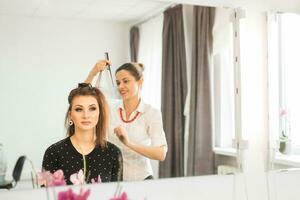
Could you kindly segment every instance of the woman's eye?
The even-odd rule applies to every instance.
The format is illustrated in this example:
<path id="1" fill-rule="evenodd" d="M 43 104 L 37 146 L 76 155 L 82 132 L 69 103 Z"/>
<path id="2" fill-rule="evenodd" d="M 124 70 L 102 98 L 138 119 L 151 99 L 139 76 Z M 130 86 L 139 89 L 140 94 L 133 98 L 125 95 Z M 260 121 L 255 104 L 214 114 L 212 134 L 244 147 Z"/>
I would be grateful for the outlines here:
<path id="1" fill-rule="evenodd" d="M 75 108 L 76 113 L 77 112 L 81 112 L 83 110 L 80 108 Z"/>
<path id="2" fill-rule="evenodd" d="M 92 107 L 91 106 L 90 111 L 94 111 L 98 108 L 95 107 Z"/>
<path id="3" fill-rule="evenodd" d="M 124 83 L 128 83 L 130 81 L 128 80 L 124 80 Z"/>
<path id="4" fill-rule="evenodd" d="M 120 85 L 120 82 L 116 82 L 117 85 Z"/>

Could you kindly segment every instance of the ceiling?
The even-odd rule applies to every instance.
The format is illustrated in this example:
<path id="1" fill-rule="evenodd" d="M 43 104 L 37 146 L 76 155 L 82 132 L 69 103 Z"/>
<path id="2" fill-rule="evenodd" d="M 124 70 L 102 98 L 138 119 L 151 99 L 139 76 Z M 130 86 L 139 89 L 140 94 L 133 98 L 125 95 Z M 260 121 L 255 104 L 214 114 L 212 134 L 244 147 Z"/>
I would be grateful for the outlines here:
<path id="1" fill-rule="evenodd" d="M 172 4 L 172 0 L 0 0 L 0 15 L 18 16 L 37 17 L 63 18 L 66 19 L 84 19 L 107 20 L 123 22 L 132 22 L 139 21 L 154 14 L 160 10 L 161 11 Z"/>
<path id="2" fill-rule="evenodd" d="M 102 20 L 106 20 L 122 22 L 137 23 L 152 16 L 161 12 L 171 5 L 177 3 L 200 5 L 215 6 L 237 7 L 242 8 L 253 8 L 263 10 L 291 11 L 300 13 L 300 0 L 284 0 L 286 1 L 278 0 L 0 0 L 0 15 L 18 16 L 37 17 L 63 18 L 66 19 L 79 19 Z"/>

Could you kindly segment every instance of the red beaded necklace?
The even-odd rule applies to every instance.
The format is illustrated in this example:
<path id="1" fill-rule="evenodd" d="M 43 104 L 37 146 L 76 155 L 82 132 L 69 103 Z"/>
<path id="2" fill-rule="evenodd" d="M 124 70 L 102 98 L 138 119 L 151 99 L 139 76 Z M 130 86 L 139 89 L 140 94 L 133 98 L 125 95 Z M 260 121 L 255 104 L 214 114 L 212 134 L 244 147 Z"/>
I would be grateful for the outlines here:
<path id="1" fill-rule="evenodd" d="M 122 108 L 119 108 L 119 111 L 121 119 L 124 123 L 130 123 L 134 121 L 138 116 L 140 113 L 141 112 L 137 112 L 134 117 L 130 120 L 125 120 L 123 117 L 122 112 Z"/>

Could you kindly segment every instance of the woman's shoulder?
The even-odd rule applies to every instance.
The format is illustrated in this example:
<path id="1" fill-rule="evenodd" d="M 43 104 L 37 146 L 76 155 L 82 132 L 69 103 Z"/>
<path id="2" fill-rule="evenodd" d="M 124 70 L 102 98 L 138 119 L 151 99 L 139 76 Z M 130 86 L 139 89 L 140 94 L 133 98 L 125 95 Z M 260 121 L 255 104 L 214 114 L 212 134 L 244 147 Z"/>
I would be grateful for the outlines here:
<path id="1" fill-rule="evenodd" d="M 69 137 L 68 137 L 66 138 L 65 138 L 49 146 L 46 151 L 51 151 L 61 148 L 66 148 L 64 147 L 68 146 L 69 141 Z"/>
<path id="2" fill-rule="evenodd" d="M 153 116 L 157 116 L 161 114 L 161 110 L 154 107 L 149 104 L 145 103 L 144 104 L 144 110 L 145 114 Z"/>
<path id="3" fill-rule="evenodd" d="M 121 151 L 119 147 L 118 147 L 114 144 L 108 141 L 107 142 L 107 147 L 108 151 L 117 153 L 117 154 L 121 153 Z"/>

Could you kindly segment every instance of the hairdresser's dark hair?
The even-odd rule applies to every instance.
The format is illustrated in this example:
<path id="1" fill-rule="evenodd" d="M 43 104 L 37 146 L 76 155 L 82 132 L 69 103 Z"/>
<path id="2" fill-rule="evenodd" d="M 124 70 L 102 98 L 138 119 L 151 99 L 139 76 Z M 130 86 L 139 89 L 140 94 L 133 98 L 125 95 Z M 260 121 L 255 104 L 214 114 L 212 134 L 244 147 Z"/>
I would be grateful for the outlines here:
<path id="1" fill-rule="evenodd" d="M 107 144 L 107 135 L 109 119 L 109 111 L 107 102 L 104 95 L 103 94 L 98 88 L 94 87 L 93 88 L 91 84 L 83 83 L 79 83 L 77 88 L 73 89 L 70 93 L 68 97 L 69 108 L 68 109 L 65 118 L 65 126 L 67 129 L 67 136 L 71 136 L 75 134 L 75 129 L 74 122 L 71 126 L 69 123 L 70 120 L 69 116 L 69 112 L 71 111 L 73 100 L 75 97 L 82 96 L 92 96 L 97 100 L 99 108 L 99 116 L 98 121 L 96 127 L 95 136 L 96 134 L 96 145 L 100 145 L 101 147 L 105 147 Z"/>
<path id="2" fill-rule="evenodd" d="M 144 65 L 140 63 L 135 63 L 131 62 L 133 63 L 126 63 L 122 65 L 116 70 L 115 74 L 117 74 L 119 71 L 124 70 L 128 71 L 137 81 L 141 79 L 143 77 Z"/>

